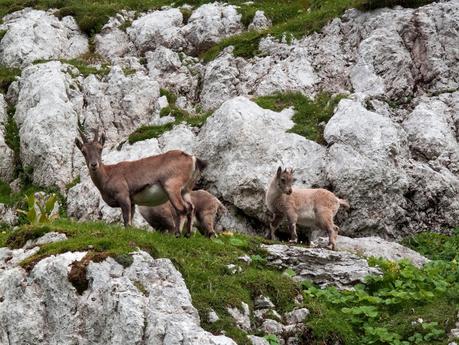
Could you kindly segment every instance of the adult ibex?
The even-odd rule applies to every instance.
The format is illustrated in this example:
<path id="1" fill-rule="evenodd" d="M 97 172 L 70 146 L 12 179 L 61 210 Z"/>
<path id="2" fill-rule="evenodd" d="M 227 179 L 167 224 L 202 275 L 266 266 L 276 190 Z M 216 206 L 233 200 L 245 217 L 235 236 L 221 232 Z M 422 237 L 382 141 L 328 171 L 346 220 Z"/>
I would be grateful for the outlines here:
<path id="1" fill-rule="evenodd" d="M 226 209 L 216 197 L 204 190 L 190 191 L 191 200 L 194 207 L 195 220 L 193 219 L 197 228 L 204 235 L 211 237 L 216 236 L 214 228 L 216 217 Z M 167 203 L 154 207 L 140 206 L 139 210 L 144 219 L 154 228 L 160 230 L 165 230 L 169 232 L 175 231 L 176 224 L 179 220 L 176 212 L 169 201 Z"/>
<path id="2" fill-rule="evenodd" d="M 165 203 L 169 200 L 179 216 L 180 220 L 176 225 L 175 230 L 176 235 L 180 235 L 186 217 L 189 221 L 186 235 L 190 235 L 194 208 L 190 198 L 189 193 L 201 171 L 207 166 L 206 162 L 199 159 L 182 151 L 174 150 L 161 154 L 132 161 L 125 161 L 111 165 L 103 165 L 101 157 L 106 135 L 99 136 L 97 130 L 92 141 L 88 140 L 83 131 L 79 130 L 82 141 L 75 137 L 75 143 L 84 156 L 92 180 L 100 192 L 103 199 L 110 207 L 121 207 L 125 227 L 131 225 L 136 205 L 155 206 Z"/>
<path id="3" fill-rule="evenodd" d="M 339 228 L 334 224 L 333 219 L 341 205 L 349 209 L 348 202 L 335 196 L 333 193 L 325 189 L 306 189 L 291 187 L 294 181 L 292 169 L 282 171 L 282 167 L 279 167 L 267 190 L 265 200 L 268 210 L 272 212 L 273 216 L 270 225 L 270 235 L 271 239 L 275 239 L 275 231 L 284 217 L 287 217 L 289 228 L 291 242 L 297 242 L 298 238 L 296 228 L 297 223 L 301 225 L 311 227 L 316 227 L 327 232 L 329 237 L 329 242 L 327 248 L 335 250 L 336 246 L 336 239 Z"/>

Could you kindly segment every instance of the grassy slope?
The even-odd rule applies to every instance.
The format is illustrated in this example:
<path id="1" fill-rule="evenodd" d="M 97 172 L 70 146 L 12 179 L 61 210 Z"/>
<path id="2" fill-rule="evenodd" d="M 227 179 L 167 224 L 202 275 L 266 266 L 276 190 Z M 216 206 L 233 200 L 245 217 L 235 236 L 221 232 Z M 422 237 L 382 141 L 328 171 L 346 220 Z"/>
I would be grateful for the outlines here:
<path id="1" fill-rule="evenodd" d="M 22 265 L 27 268 L 42 257 L 67 251 L 88 250 L 112 256 L 122 264 L 130 264 L 126 254 L 140 247 L 155 257 L 169 257 L 182 273 L 192 296 L 193 303 L 200 312 L 203 328 L 218 334 L 222 329 L 239 344 L 248 344 L 245 333 L 238 329 L 225 310 L 226 306 L 239 306 L 242 300 L 252 307 L 254 298 L 260 294 L 268 295 L 281 313 L 293 309 L 293 298 L 298 294 L 300 287 L 281 272 L 268 268 L 265 263 L 265 253 L 259 246 L 266 240 L 242 235 L 224 236 L 211 240 L 195 234 L 191 239 L 181 238 L 177 239 L 169 235 L 149 232 L 132 228 L 127 229 L 98 222 L 76 223 L 66 220 L 60 220 L 50 225 L 38 226 L 23 226 L 16 233 L 9 230 L 0 231 L 0 246 L 21 247 L 29 238 L 36 238 L 49 231 L 58 231 L 68 234 L 69 240 L 43 246 L 35 256 L 24 261 Z M 437 260 L 420 270 L 408 264 L 396 264 L 385 261 L 374 261 L 384 269 L 384 277 L 369 277 L 367 286 L 361 286 L 355 291 L 341 292 L 331 288 L 320 290 L 309 284 L 303 284 L 305 304 L 311 311 L 311 316 L 306 323 L 307 327 L 302 344 L 346 344 L 350 345 L 383 344 L 401 345 L 414 344 L 446 344 L 447 332 L 454 326 L 459 300 L 459 264 L 451 258 L 451 251 L 459 249 L 458 236 L 448 237 L 427 234 L 423 234 L 409 240 L 413 247 L 433 256 L 439 256 L 448 260 Z M 222 319 L 214 324 L 207 323 L 207 312 L 212 307 Z M 226 265 L 232 263 L 239 264 L 243 269 L 242 273 L 232 275 L 227 272 Z M 252 256 L 253 262 L 249 265 L 239 262 L 238 257 L 245 254 Z M 424 319 L 424 325 L 411 323 L 419 318 Z M 366 314 L 368 307 L 373 308 L 377 314 Z M 426 236 L 434 239 L 428 242 L 424 241 Z M 408 342 L 411 337 L 419 338 Z"/>
<path id="2" fill-rule="evenodd" d="M 124 254 L 132 252 L 138 247 L 145 250 L 155 257 L 166 257 L 171 259 L 183 275 L 192 296 L 194 306 L 199 310 L 203 326 L 210 331 L 218 332 L 223 329 L 240 344 L 248 344 L 244 333 L 237 328 L 225 309 L 226 306 L 240 306 L 242 300 L 253 308 L 253 298 L 260 294 L 269 295 L 280 313 L 293 308 L 293 299 L 299 292 L 298 286 L 286 276 L 265 266 L 263 258 L 264 252 L 260 250 L 259 246 L 263 239 L 241 235 L 229 236 L 221 236 L 213 241 L 197 234 L 190 239 L 176 238 L 167 234 L 151 233 L 133 228 L 125 229 L 118 226 L 110 226 L 103 223 L 75 223 L 61 220 L 50 225 L 36 227 L 24 226 L 17 232 L 0 233 L 0 247 L 6 244 L 12 247 L 21 247 L 28 239 L 36 238 L 49 231 L 65 232 L 69 238 L 67 241 L 44 245 L 38 254 L 22 263 L 26 268 L 41 258 L 66 251 L 89 250 L 106 253 L 118 260 L 126 261 Z M 210 308 L 215 309 L 222 319 L 214 324 L 207 323 L 207 312 Z M 243 272 L 233 275 L 228 273 L 225 266 L 232 263 L 243 266 Z M 249 266 L 238 260 L 238 257 L 245 254 L 251 255 L 255 260 Z"/>

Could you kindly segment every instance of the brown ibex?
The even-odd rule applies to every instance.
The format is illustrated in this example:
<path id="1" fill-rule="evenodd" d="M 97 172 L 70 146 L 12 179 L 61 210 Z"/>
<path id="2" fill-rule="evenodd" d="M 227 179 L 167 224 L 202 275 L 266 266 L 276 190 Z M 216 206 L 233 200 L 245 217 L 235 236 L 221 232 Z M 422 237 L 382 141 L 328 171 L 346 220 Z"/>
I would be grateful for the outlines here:
<path id="1" fill-rule="evenodd" d="M 204 190 L 190 191 L 191 202 L 194 206 L 195 222 L 196 226 L 202 234 L 211 237 L 216 236 L 214 226 L 217 215 L 226 210 L 226 209 L 216 197 Z M 144 219 L 154 228 L 158 230 L 165 230 L 173 233 L 177 223 L 179 221 L 177 213 L 171 203 L 167 201 L 167 203 L 154 207 L 140 206 L 139 210 Z"/>
<path id="2" fill-rule="evenodd" d="M 268 209 L 273 215 L 270 225 L 270 235 L 271 239 L 275 239 L 275 231 L 284 217 L 287 217 L 291 242 L 298 242 L 296 224 L 311 227 L 316 227 L 327 232 L 329 237 L 329 242 L 327 248 L 335 250 L 336 246 L 336 239 L 339 228 L 334 223 L 333 219 L 341 205 L 349 209 L 349 205 L 346 200 L 338 198 L 331 192 L 325 189 L 308 189 L 291 187 L 294 181 L 293 174 L 293 169 L 283 170 L 279 167 L 274 177 L 269 184 L 265 200 Z"/>
<path id="3" fill-rule="evenodd" d="M 103 165 L 101 157 L 106 135 L 99 136 L 97 130 L 92 141 L 88 140 L 83 131 L 79 130 L 82 141 L 75 137 L 75 143 L 85 158 L 91 179 L 100 192 L 103 199 L 110 207 L 121 207 L 125 227 L 131 224 L 135 209 L 135 205 L 156 206 L 164 203 L 169 200 L 179 216 L 180 221 L 176 224 L 175 231 L 176 235 L 180 235 L 186 217 L 189 221 L 186 235 L 190 235 L 194 208 L 190 198 L 189 193 L 201 171 L 206 167 L 207 163 L 182 151 L 174 150 L 161 154 L 132 161 L 125 161 L 111 165 Z"/>

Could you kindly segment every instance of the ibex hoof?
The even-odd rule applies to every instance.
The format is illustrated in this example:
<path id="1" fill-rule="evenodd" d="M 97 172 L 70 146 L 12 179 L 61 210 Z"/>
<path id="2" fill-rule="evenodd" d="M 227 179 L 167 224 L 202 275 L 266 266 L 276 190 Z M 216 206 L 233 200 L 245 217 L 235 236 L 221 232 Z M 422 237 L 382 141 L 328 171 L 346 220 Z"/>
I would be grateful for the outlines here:
<path id="1" fill-rule="evenodd" d="M 175 237 L 177 238 L 181 237 L 181 233 L 179 232 L 175 232 Z"/>
<path id="2" fill-rule="evenodd" d="M 331 250 L 335 250 L 335 246 L 331 244 L 328 245 L 324 248 Z"/>
<path id="3" fill-rule="evenodd" d="M 298 243 L 298 239 L 291 239 L 290 238 L 289 243 Z"/>
<path id="4" fill-rule="evenodd" d="M 186 238 L 190 238 L 192 235 L 192 233 L 190 232 L 186 232 L 185 235 Z"/>
<path id="5" fill-rule="evenodd" d="M 215 232 L 211 232 L 208 234 L 208 238 L 214 238 L 218 237 L 216 233 Z"/>

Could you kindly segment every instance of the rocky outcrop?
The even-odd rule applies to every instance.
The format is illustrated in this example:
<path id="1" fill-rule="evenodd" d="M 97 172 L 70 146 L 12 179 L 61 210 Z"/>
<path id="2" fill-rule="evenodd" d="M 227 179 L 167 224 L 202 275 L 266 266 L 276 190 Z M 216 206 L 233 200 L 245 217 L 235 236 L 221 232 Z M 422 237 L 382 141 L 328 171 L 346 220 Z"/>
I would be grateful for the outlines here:
<path id="1" fill-rule="evenodd" d="M 395 242 L 387 241 L 378 237 L 367 237 L 351 238 L 344 236 L 337 236 L 337 250 L 349 252 L 360 256 L 381 258 L 392 261 L 407 260 L 417 267 L 421 267 L 430 260 L 428 259 L 417 252 Z M 319 246 L 324 247 L 328 244 L 328 238 L 320 238 L 318 242 Z"/>
<path id="2" fill-rule="evenodd" d="M 367 261 L 353 254 L 346 252 L 337 252 L 319 248 L 309 248 L 279 244 L 277 245 L 261 245 L 268 253 L 268 264 L 279 269 L 291 269 L 295 274 L 292 278 L 299 281 L 305 280 L 309 280 L 322 287 L 331 285 L 341 289 L 349 289 L 355 284 L 364 282 L 364 277 L 370 274 L 381 274 L 380 270 L 373 267 L 369 267 Z"/>
<path id="3" fill-rule="evenodd" d="M 14 118 L 20 128 L 19 132 L 21 140 L 21 159 L 23 166 L 33 167 L 33 181 L 38 185 L 47 186 L 56 185 L 62 188 L 75 176 L 74 165 L 74 139 L 77 134 L 76 126 L 78 113 L 82 110 L 83 98 L 77 83 L 73 79 L 71 75 L 77 72 L 74 68 L 56 61 L 30 66 L 23 70 L 19 84 L 19 94 Z"/>
<path id="4" fill-rule="evenodd" d="M 6 144 L 5 139 L 5 125 L 7 121 L 7 105 L 4 99 L 3 94 L 0 94 L 0 180 L 7 182 L 11 182 L 13 178 L 15 165 L 14 160 L 14 153 L 12 149 Z"/>
<path id="5" fill-rule="evenodd" d="M 74 18 L 70 16 L 64 17 L 60 20 L 52 14 L 52 11 L 45 12 L 28 8 L 21 11 L 15 12 L 4 17 L 0 30 L 7 30 L 0 43 L 0 62 L 5 65 L 12 67 L 24 67 L 37 60 L 60 59 L 75 58 L 88 51 L 88 41 L 85 35 L 81 33 Z"/>
<path id="6" fill-rule="evenodd" d="M 205 4 L 196 9 L 189 18 L 186 26 L 184 26 L 182 31 L 184 36 L 190 44 L 189 50 L 194 53 L 201 52 L 209 48 L 223 38 L 241 32 L 243 28 L 241 21 L 241 16 L 238 12 L 235 6 L 215 2 L 213 3 Z"/>
<path id="7" fill-rule="evenodd" d="M 133 264 L 125 268 L 109 257 L 98 263 L 90 262 L 86 269 L 87 289 L 80 294 L 68 279 L 68 273 L 75 261 L 81 260 L 88 253 L 84 252 L 63 253 L 40 260 L 29 273 L 17 265 L 21 260 L 36 253 L 39 247 L 28 250 L 21 249 L 13 251 L 6 248 L 0 248 L 0 320 L 2 327 L 0 334 L 0 342 L 13 344 L 28 343 L 48 343 L 71 344 L 76 341 L 94 344 L 114 343 L 119 344 L 196 344 L 211 345 L 236 344 L 232 340 L 224 336 L 215 336 L 201 329 L 198 313 L 191 303 L 191 297 L 181 276 L 169 259 L 154 259 L 148 254 L 141 251 L 132 253 Z"/>
<path id="8" fill-rule="evenodd" d="M 264 109 L 244 97 L 236 97 L 224 103 L 207 121 L 199 133 L 194 150 L 196 154 L 209 162 L 209 166 L 203 173 L 204 178 L 211 190 L 215 190 L 217 195 L 227 202 L 231 203 L 247 215 L 260 219 L 265 219 L 264 198 L 265 188 L 280 164 L 297 167 L 297 175 L 302 177 L 300 183 L 308 185 L 324 184 L 322 172 L 325 149 L 318 144 L 295 134 L 285 132 L 294 125 L 290 119 L 292 112 L 288 110 L 278 113 Z"/>

